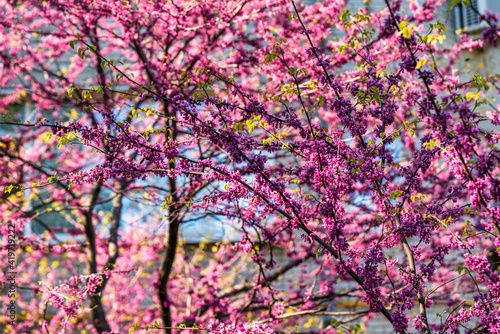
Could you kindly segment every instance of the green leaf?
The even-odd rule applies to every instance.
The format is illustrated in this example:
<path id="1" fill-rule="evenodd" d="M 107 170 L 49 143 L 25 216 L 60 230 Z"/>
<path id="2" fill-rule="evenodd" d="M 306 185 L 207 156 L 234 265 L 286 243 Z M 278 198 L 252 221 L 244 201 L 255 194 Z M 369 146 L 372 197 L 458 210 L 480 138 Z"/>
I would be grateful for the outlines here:
<path id="1" fill-rule="evenodd" d="M 272 55 L 268 54 L 265 56 L 265 60 L 266 66 L 268 66 L 271 60 L 271 56 Z"/>
<path id="2" fill-rule="evenodd" d="M 85 55 L 85 50 L 83 48 L 79 48 L 77 52 L 79 57 L 83 60 Z"/>
<path id="3" fill-rule="evenodd" d="M 317 104 L 318 107 L 320 107 L 324 104 L 325 100 L 326 100 L 324 96 L 319 96 Z"/>
<path id="4" fill-rule="evenodd" d="M 11 193 L 11 192 L 14 187 L 14 185 L 10 185 L 9 187 L 8 185 L 5 189 L 5 193 Z"/>
<path id="5" fill-rule="evenodd" d="M 411 30 L 407 27 L 406 27 L 402 30 L 402 34 L 405 38 L 410 39 L 411 37 Z"/>
<path id="6" fill-rule="evenodd" d="M 421 59 L 417 62 L 416 68 L 415 66 L 416 69 L 420 69 L 427 61 L 427 60 L 423 58 Z"/>

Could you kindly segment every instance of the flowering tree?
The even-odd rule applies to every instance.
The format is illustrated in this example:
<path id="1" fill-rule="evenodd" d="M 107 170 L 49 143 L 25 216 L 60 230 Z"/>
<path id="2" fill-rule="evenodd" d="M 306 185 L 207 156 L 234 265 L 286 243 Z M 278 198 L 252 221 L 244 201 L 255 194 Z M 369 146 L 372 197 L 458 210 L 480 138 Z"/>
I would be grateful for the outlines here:
<path id="1" fill-rule="evenodd" d="M 385 8 L 375 12 L 369 5 L 351 12 L 343 0 L 319 2 L 307 6 L 293 0 L 277 1 L 110 2 L 74 1 L 3 3 L 0 29 L 2 68 L 1 86 L 13 89 L 0 100 L 3 124 L 12 130 L 1 138 L 2 232 L 7 241 L 9 223 L 18 227 L 18 288 L 31 291 L 17 299 L 26 319 L 7 325 L 11 332 L 89 331 L 108 334 L 144 330 L 264 333 L 302 330 L 309 318 L 319 332 L 359 331 L 360 326 L 381 315 L 397 332 L 447 333 L 451 332 L 500 333 L 500 284 L 498 278 L 500 223 L 499 134 L 491 127 L 500 125 L 500 115 L 488 99 L 488 90 L 496 85 L 497 78 L 475 75 L 463 82 L 455 65 L 461 51 L 495 44 L 499 33 L 497 15 L 476 13 L 489 24 L 481 40 L 471 41 L 465 33 L 456 44 L 443 44 L 447 27 L 435 18 L 444 1 L 409 2 L 409 10 L 403 11 L 401 1 L 384 1 Z M 223 242 L 193 250 L 179 238 L 182 224 L 198 220 L 200 226 L 221 216 L 242 238 L 237 242 Z M 55 211 L 82 237 L 63 243 L 42 217 Z M 41 236 L 21 234 L 27 222 L 37 222 L 48 231 Z M 15 106 L 30 97 L 35 110 L 23 116 Z M 326 325 L 311 316 L 334 316 Z M 292 281 L 283 284 L 282 276 L 294 272 Z M 447 313 L 434 316 L 437 305 Z M 351 302 L 357 307 L 335 310 Z M 9 283 L 7 269 L 0 280 Z M 7 295 L 0 298 L 7 304 L 13 299 Z M 12 249 L 2 248 L 5 259 Z"/>

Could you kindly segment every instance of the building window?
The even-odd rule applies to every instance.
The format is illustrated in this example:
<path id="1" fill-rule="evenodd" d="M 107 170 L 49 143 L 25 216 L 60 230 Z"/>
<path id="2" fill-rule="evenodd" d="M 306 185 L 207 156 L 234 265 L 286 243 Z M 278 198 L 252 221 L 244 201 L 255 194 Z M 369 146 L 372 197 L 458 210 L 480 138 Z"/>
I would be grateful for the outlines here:
<path id="1" fill-rule="evenodd" d="M 489 10 L 488 0 L 462 0 L 454 7 L 455 13 L 455 21 L 456 25 L 457 33 L 461 33 L 465 32 L 474 36 L 474 34 L 478 34 L 477 37 L 479 37 L 479 33 L 485 28 L 487 27 L 487 23 L 483 21 L 484 22 L 479 22 L 479 16 L 478 12 L 483 15 L 488 8 Z"/>

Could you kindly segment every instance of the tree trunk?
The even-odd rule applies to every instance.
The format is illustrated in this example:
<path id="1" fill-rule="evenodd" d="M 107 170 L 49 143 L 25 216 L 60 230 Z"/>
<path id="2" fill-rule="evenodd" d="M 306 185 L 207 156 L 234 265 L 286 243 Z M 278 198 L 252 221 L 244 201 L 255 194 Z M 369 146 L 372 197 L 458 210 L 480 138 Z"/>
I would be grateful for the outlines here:
<path id="1" fill-rule="evenodd" d="M 95 231 L 92 220 L 93 211 L 101 190 L 101 184 L 95 182 L 92 187 L 92 190 L 89 199 L 88 209 L 85 216 L 84 228 L 88 244 L 87 251 L 87 265 L 86 274 L 97 274 L 96 249 L 96 244 Z M 96 295 L 91 296 L 89 300 L 89 306 L 91 310 L 93 324 L 98 333 L 102 333 L 106 331 L 110 332 L 111 330 L 105 316 L 105 312 L 102 305 L 101 296 L 97 293 L 102 292 L 100 288 L 96 291 Z"/>
<path id="2" fill-rule="evenodd" d="M 163 332 L 170 334 L 172 325 L 170 301 L 169 300 L 167 283 L 173 266 L 177 249 L 178 237 L 178 231 L 180 223 L 179 216 L 179 211 L 180 211 L 176 189 L 175 179 L 169 178 L 170 193 L 172 197 L 172 203 L 169 207 L 169 223 L 168 240 L 165 246 L 164 260 L 159 275 L 159 283 L 158 294 L 160 305 L 160 309 L 163 327 L 168 327 Z"/>

